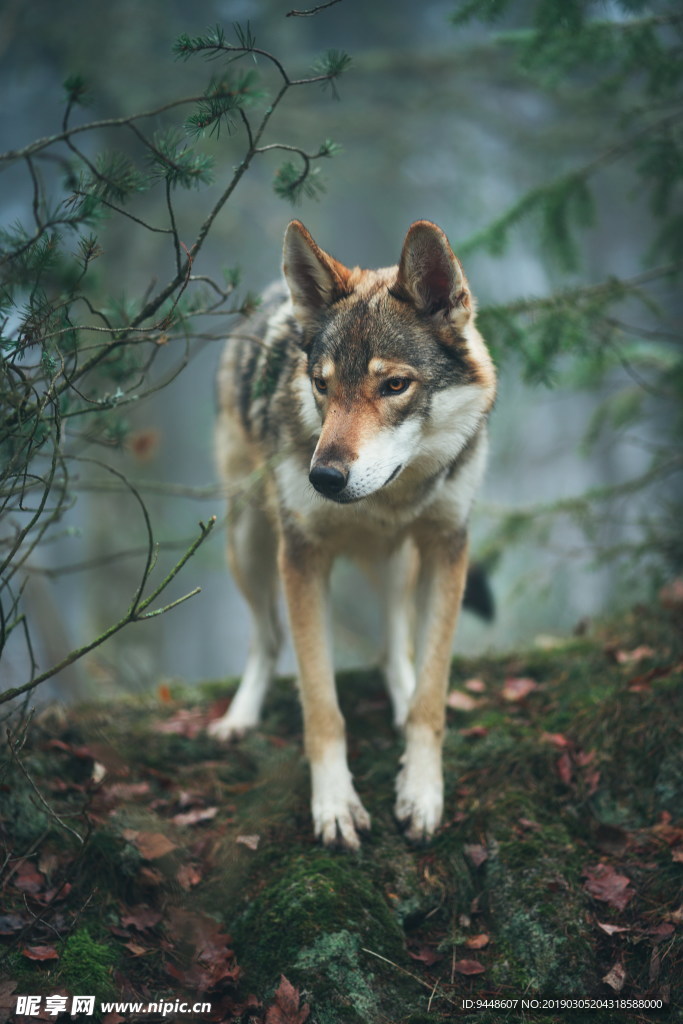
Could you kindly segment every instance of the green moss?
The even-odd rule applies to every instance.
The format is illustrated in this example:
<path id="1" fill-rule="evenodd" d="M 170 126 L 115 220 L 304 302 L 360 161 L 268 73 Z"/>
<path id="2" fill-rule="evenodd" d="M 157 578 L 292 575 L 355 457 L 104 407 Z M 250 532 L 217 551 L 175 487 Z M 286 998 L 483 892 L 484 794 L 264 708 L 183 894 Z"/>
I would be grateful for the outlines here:
<path id="1" fill-rule="evenodd" d="M 102 893 L 108 893 L 118 898 L 129 899 L 135 896 L 139 872 L 143 863 L 141 855 L 133 845 L 125 841 L 119 833 L 110 828 L 102 828 L 93 832 L 83 851 L 80 867 L 79 878 L 81 888 L 90 892 L 96 889 Z"/>
<path id="2" fill-rule="evenodd" d="M 70 992 L 93 995 L 100 999 L 112 998 L 117 992 L 112 978 L 112 969 L 118 958 L 116 950 L 93 939 L 86 928 L 82 928 L 67 939 L 62 950 L 58 975 L 61 982 Z"/>
<path id="3" fill-rule="evenodd" d="M 493 968 L 494 981 L 501 986 L 512 985 L 519 991 L 550 995 L 561 992 L 567 995 L 581 995 L 594 990 L 595 982 L 594 952 L 589 940 L 585 914 L 585 897 L 579 883 L 579 859 L 565 830 L 559 826 L 546 828 L 523 840 L 511 838 L 492 849 L 486 867 L 486 892 L 490 913 L 496 924 L 499 949 Z"/>
<path id="4" fill-rule="evenodd" d="M 316 998 L 313 1008 L 314 1016 L 320 1024 L 336 1024 L 340 1021 L 357 1021 L 363 1024 L 380 1018 L 380 1006 L 377 990 L 373 987 L 374 977 L 359 960 L 360 944 L 359 938 L 346 930 L 323 934 L 309 947 L 299 953 L 293 965 L 296 972 L 304 981 L 307 989 L 314 988 L 322 994 Z"/>
<path id="5" fill-rule="evenodd" d="M 230 924 L 239 961 L 253 981 L 262 986 L 272 983 L 280 972 L 286 973 L 294 966 L 301 951 L 313 948 L 327 936 L 344 931 L 355 937 L 363 945 L 391 958 L 403 956 L 403 934 L 369 866 L 344 853 L 310 851 L 292 858 L 277 879 L 260 893 L 237 922 Z"/>
<path id="6" fill-rule="evenodd" d="M 19 772 L 14 772 L 5 786 L 0 787 L 0 819 L 12 822 L 12 833 L 18 848 L 23 849 L 31 848 L 40 838 L 51 831 L 51 822 L 46 812 L 38 805 L 33 792 Z"/>

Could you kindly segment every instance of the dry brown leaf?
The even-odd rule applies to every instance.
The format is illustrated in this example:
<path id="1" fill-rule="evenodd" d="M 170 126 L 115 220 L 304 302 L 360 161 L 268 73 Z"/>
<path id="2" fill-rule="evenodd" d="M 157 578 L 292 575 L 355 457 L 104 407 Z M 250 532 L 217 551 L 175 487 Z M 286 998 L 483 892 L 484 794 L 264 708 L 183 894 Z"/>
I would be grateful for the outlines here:
<path id="1" fill-rule="evenodd" d="M 122 944 L 135 956 L 141 956 L 153 952 L 150 948 L 142 946 L 133 940 L 131 940 Z"/>
<path id="2" fill-rule="evenodd" d="M 140 904 L 132 907 L 121 907 L 120 920 L 121 926 L 125 928 L 131 927 L 139 931 L 143 931 L 154 927 L 162 920 L 162 913 L 150 907 L 146 904 Z"/>
<path id="3" fill-rule="evenodd" d="M 181 827 L 194 826 L 213 819 L 216 815 L 218 811 L 218 807 L 211 807 L 207 808 L 195 808 L 191 810 L 177 814 L 171 819 L 174 824 Z"/>
<path id="4" fill-rule="evenodd" d="M 517 702 L 522 700 L 532 692 L 538 689 L 538 684 L 534 679 L 523 677 L 510 677 L 505 680 L 502 692 L 504 699 L 510 702 Z"/>
<path id="5" fill-rule="evenodd" d="M 260 835 L 240 835 L 236 837 L 235 843 L 243 845 L 252 850 L 257 851 L 260 841 Z"/>
<path id="6" fill-rule="evenodd" d="M 626 972 L 624 967 L 620 962 L 616 962 L 607 974 L 602 978 L 603 982 L 610 986 L 617 993 L 623 989 L 626 979 Z"/>
<path id="7" fill-rule="evenodd" d="M 659 593 L 659 599 L 663 607 L 675 610 L 679 609 L 683 607 L 683 578 L 678 578 L 663 586 Z"/>
<path id="8" fill-rule="evenodd" d="M 484 846 L 480 844 L 465 844 L 463 850 L 465 855 L 476 868 L 480 867 L 488 858 L 488 852 Z"/>
<path id="9" fill-rule="evenodd" d="M 265 1024 L 304 1024 L 310 1013 L 310 1008 L 308 1004 L 300 1005 L 300 992 L 282 974 L 280 984 L 274 995 L 274 1002 L 267 1010 Z"/>
<path id="10" fill-rule="evenodd" d="M 177 848 L 175 844 L 162 833 L 157 833 L 138 831 L 130 829 L 124 829 L 123 834 L 124 838 L 134 844 L 144 860 L 155 860 L 164 856 Z"/>
<path id="11" fill-rule="evenodd" d="M 585 890 L 596 899 L 620 910 L 624 909 L 635 893 L 630 886 L 630 879 L 626 876 L 618 874 L 611 865 L 600 863 L 594 866 L 586 868 L 582 873 L 587 880 L 584 884 Z"/>
<path id="12" fill-rule="evenodd" d="M 652 647 L 645 645 L 641 645 L 630 651 L 617 650 L 615 653 L 615 659 L 620 664 L 629 664 L 636 663 L 647 658 L 653 657 L 656 653 Z"/>
<path id="13" fill-rule="evenodd" d="M 4 1019 L 9 1020 L 16 1006 L 16 995 L 14 994 L 18 983 L 13 980 L 0 981 L 0 1019 Z"/>
<path id="14" fill-rule="evenodd" d="M 474 975 L 484 973 L 486 969 L 481 963 L 475 960 L 467 959 L 456 961 L 451 965 L 452 971 L 459 974 L 468 975 Z"/>
<path id="15" fill-rule="evenodd" d="M 572 745 L 570 740 L 562 734 L 558 733 L 553 733 L 543 732 L 540 737 L 541 741 L 549 743 L 555 746 L 557 749 L 564 750 L 568 748 Z"/>
<path id="16" fill-rule="evenodd" d="M 31 894 L 35 894 L 41 891 L 45 885 L 45 878 L 42 873 L 38 871 L 33 863 L 28 860 L 23 860 L 16 868 L 12 880 L 13 886 L 23 892 Z"/>
<path id="17" fill-rule="evenodd" d="M 562 782 L 567 786 L 571 785 L 573 774 L 573 767 L 570 755 L 565 751 L 557 760 L 555 765 L 557 773 Z"/>
<path id="18" fill-rule="evenodd" d="M 194 740 L 207 726 L 210 716 L 204 711 L 197 708 L 193 709 L 181 708 L 170 717 L 154 724 L 154 731 L 166 734 L 178 734 Z"/>
<path id="19" fill-rule="evenodd" d="M 186 891 L 188 891 L 202 880 L 202 874 L 196 865 L 190 864 L 183 864 L 178 870 L 176 874 L 176 878 L 181 887 Z"/>
<path id="20" fill-rule="evenodd" d="M 629 932 L 631 928 L 596 921 L 597 926 L 607 934 L 611 936 L 612 935 L 620 933 Z"/>
<path id="21" fill-rule="evenodd" d="M 475 710 L 478 706 L 479 702 L 468 694 L 458 690 L 451 690 L 448 695 L 446 703 L 448 707 L 459 711 L 468 712 Z"/>
<path id="22" fill-rule="evenodd" d="M 483 933 L 469 937 L 466 941 L 466 946 L 471 949 L 481 949 L 486 947 L 490 941 L 490 935 L 484 933 Z"/>
<path id="23" fill-rule="evenodd" d="M 172 697 L 170 688 L 167 683 L 160 683 L 157 688 L 157 695 L 160 702 L 168 704 L 172 703 Z"/>
<path id="24" fill-rule="evenodd" d="M 31 960 L 42 961 L 55 959 L 59 959 L 59 954 L 53 946 L 43 945 L 26 946 L 22 951 L 23 956 Z"/>

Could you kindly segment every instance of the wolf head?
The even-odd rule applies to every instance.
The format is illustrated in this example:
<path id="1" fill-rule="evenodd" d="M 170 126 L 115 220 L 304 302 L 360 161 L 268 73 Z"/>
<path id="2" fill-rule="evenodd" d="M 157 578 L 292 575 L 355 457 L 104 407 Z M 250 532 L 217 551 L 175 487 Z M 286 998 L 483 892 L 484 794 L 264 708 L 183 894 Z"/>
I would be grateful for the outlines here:
<path id="1" fill-rule="evenodd" d="M 321 422 L 320 434 L 310 466 L 310 482 L 321 495 L 340 503 L 356 502 L 394 483 L 402 474 L 432 474 L 449 465 L 475 433 L 493 401 L 496 380 L 489 354 L 474 324 L 474 302 L 464 272 L 443 231 L 428 220 L 413 223 L 406 236 L 398 266 L 376 270 L 349 269 L 321 249 L 299 221 L 290 222 L 285 235 L 283 267 L 306 354 L 310 392 Z"/>

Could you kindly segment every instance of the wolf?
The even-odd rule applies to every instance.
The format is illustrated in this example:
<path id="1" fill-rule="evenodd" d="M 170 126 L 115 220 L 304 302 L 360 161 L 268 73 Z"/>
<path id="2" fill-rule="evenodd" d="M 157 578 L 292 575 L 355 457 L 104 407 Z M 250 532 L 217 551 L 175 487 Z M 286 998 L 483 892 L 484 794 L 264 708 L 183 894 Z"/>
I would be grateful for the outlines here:
<path id="1" fill-rule="evenodd" d="M 258 724 L 265 693 L 274 675 L 281 637 L 278 615 L 278 577 L 282 584 L 296 657 L 304 726 L 304 747 L 310 767 L 313 829 L 322 842 L 356 849 L 371 820 L 355 790 L 347 762 L 345 726 L 337 698 L 327 625 L 327 585 L 332 563 L 341 555 L 379 567 L 386 625 L 384 671 L 395 724 L 405 732 L 405 747 L 396 783 L 395 815 L 413 841 L 429 838 L 440 824 L 443 810 L 442 746 L 452 641 L 467 579 L 468 521 L 487 456 L 487 422 L 496 390 L 495 368 L 475 321 L 475 304 L 466 276 L 442 229 L 424 219 L 410 225 L 397 266 L 379 269 L 348 268 L 318 246 L 302 223 L 293 219 L 284 234 L 283 283 L 270 288 L 260 309 L 230 336 L 219 368 L 218 465 L 231 493 L 227 558 L 251 611 L 253 637 L 242 682 L 226 714 L 211 725 L 210 733 L 227 742 Z"/>

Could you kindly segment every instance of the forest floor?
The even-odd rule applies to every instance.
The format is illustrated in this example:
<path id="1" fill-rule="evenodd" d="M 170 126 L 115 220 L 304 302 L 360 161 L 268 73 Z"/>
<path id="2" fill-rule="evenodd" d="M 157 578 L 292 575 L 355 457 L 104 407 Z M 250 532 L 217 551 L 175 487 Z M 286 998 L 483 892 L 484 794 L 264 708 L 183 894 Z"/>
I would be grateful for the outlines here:
<path id="1" fill-rule="evenodd" d="M 161 685 L 150 698 L 41 712 L 27 728 L 10 733 L 4 776 L 0 778 L 0 834 L 8 851 L 0 866 L 0 1018 L 20 1022 L 72 1019 L 74 996 L 95 996 L 95 1009 L 80 1020 L 239 1022 L 246 1024 L 404 1024 L 682 1020 L 683 1008 L 683 603 L 679 593 L 602 625 L 590 624 L 580 636 L 514 655 L 454 660 L 445 756 L 447 815 L 433 841 L 417 848 L 404 839 L 392 816 L 393 786 L 402 745 L 390 726 L 388 703 L 376 671 L 345 673 L 339 677 L 340 699 L 348 722 L 350 763 L 361 798 L 373 817 L 372 830 L 358 854 L 323 848 L 312 838 L 298 701 L 291 680 L 280 680 L 269 697 L 262 729 L 227 750 L 206 735 L 205 725 L 225 709 L 225 682 L 186 692 Z M 18 996 L 34 997 L 32 1013 L 17 1016 Z M 210 1010 L 188 1009 L 202 1001 Z"/>

